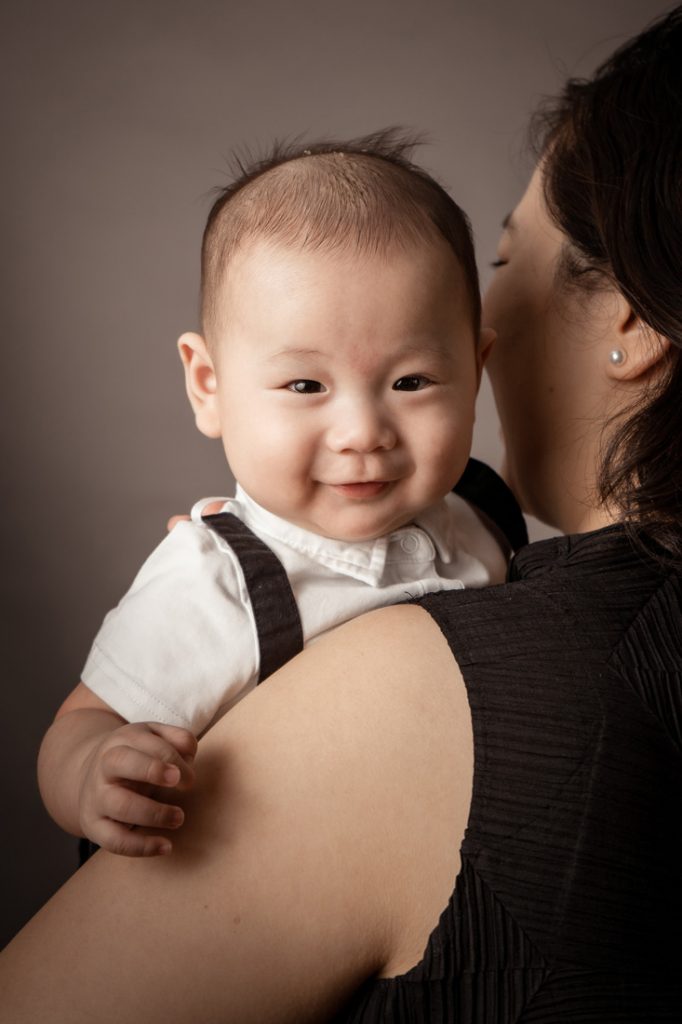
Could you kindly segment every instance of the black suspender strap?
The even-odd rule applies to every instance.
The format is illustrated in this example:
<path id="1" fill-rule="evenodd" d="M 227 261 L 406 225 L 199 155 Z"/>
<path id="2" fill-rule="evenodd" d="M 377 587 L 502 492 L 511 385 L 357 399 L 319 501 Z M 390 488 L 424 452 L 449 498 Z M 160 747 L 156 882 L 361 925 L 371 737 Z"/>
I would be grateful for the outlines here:
<path id="1" fill-rule="evenodd" d="M 257 631 L 260 654 L 260 669 L 258 682 L 260 683 L 303 649 L 303 633 L 300 616 L 290 583 L 282 564 L 272 550 L 232 513 L 203 516 L 203 521 L 229 545 L 240 563 L 250 598 Z"/>
<path id="2" fill-rule="evenodd" d="M 498 474 L 487 465 L 474 458 L 470 458 L 460 479 L 454 488 L 455 493 L 473 505 L 497 531 L 514 553 L 529 542 L 526 524 L 519 505 L 511 490 Z"/>

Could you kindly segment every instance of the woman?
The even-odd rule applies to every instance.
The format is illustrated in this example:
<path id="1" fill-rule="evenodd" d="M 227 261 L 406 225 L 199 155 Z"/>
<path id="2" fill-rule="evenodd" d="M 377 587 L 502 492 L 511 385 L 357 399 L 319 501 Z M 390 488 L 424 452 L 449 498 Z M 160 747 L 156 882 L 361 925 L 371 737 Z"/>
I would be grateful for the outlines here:
<path id="1" fill-rule="evenodd" d="M 682 350 L 680 162 L 682 11 L 681 7 L 605 64 L 589 85 L 570 85 L 546 120 L 539 166 L 523 199 L 505 225 L 486 317 L 500 337 L 490 368 L 506 440 L 509 476 L 528 509 L 571 535 L 524 548 L 505 587 L 433 596 L 356 620 L 314 645 L 226 716 L 202 741 L 194 789 L 172 858 L 149 861 L 96 855 L 29 924 L 4 953 L 0 1018 L 9 1021 L 193 1021 L 659 1021 L 679 1019 L 680 989 L 673 937 L 680 909 L 680 666 L 682 662 L 682 461 L 679 399 Z"/>

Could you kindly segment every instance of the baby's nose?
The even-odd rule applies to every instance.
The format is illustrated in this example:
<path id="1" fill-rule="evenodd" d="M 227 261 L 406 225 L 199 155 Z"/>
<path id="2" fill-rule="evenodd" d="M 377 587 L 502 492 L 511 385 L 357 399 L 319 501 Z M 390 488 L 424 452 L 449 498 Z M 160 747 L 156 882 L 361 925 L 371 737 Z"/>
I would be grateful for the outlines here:
<path id="1" fill-rule="evenodd" d="M 388 450 L 394 447 L 396 440 L 396 432 L 391 422 L 382 409 L 371 401 L 349 403 L 343 410 L 339 410 L 329 431 L 328 438 L 329 447 L 336 452 L 350 451 L 365 454 L 381 449 Z"/>

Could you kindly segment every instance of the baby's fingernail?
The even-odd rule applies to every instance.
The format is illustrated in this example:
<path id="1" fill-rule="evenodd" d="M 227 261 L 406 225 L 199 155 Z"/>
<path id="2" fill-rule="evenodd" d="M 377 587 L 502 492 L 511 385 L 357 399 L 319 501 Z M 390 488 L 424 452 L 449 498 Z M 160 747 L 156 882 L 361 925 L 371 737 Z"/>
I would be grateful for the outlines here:
<path id="1" fill-rule="evenodd" d="M 159 854 L 164 856 L 170 854 L 172 851 L 172 845 L 169 843 L 164 843 L 159 846 Z"/>
<path id="2" fill-rule="evenodd" d="M 163 776 L 164 782 L 172 784 L 178 780 L 180 776 L 180 771 L 176 766 L 172 766 L 165 769 Z"/>

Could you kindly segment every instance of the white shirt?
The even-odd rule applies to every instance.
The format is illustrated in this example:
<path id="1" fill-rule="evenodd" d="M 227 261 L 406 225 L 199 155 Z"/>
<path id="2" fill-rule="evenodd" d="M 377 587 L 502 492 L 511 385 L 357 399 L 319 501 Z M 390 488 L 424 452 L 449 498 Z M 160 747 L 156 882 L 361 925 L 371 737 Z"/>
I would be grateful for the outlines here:
<path id="1" fill-rule="evenodd" d="M 153 721 L 185 727 L 199 735 L 257 684 L 259 669 L 259 648 L 249 597 L 238 560 L 228 545 L 200 519 L 205 500 L 194 507 L 191 521 L 178 523 L 146 561 L 118 606 L 108 613 L 90 651 L 82 677 L 87 686 L 127 721 Z M 507 566 L 505 554 L 471 506 L 453 493 L 424 512 L 416 521 L 376 540 L 347 543 L 306 531 L 264 510 L 237 486 L 236 496 L 226 501 L 222 510 L 233 513 L 267 544 L 282 562 L 298 605 L 306 644 L 339 624 L 372 609 L 438 591 L 503 582 Z"/>

